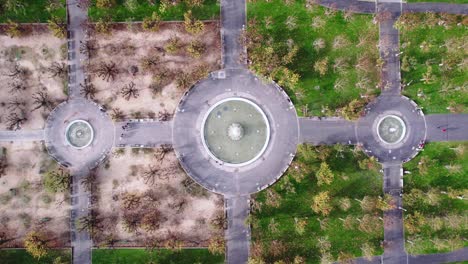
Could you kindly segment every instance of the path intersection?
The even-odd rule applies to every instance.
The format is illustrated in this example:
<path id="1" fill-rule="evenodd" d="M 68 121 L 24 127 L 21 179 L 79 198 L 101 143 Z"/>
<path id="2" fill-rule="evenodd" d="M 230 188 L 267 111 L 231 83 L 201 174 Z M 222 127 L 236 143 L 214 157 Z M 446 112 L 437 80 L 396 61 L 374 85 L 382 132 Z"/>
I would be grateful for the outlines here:
<path id="1" fill-rule="evenodd" d="M 458 14 L 468 14 L 468 5 L 429 3 L 402 3 L 398 1 L 379 0 L 375 2 L 352 0 L 318 0 L 323 6 L 360 13 L 389 13 L 380 23 L 380 55 L 384 62 L 381 77 L 385 87 L 380 96 L 367 106 L 365 116 L 354 122 L 335 117 L 329 118 L 298 118 L 294 106 L 286 93 L 276 83 L 266 83 L 249 71 L 246 65 L 246 48 L 238 42 L 246 24 L 246 0 L 221 0 L 221 34 L 223 46 L 222 53 L 224 69 L 211 73 L 209 78 L 197 82 L 182 97 L 172 120 L 165 122 L 150 120 L 130 120 L 114 124 L 102 107 L 84 98 L 78 88 L 86 80 L 82 62 L 88 59 L 78 52 L 79 44 L 86 40 L 86 33 L 81 25 L 87 18 L 87 10 L 78 7 L 76 1 L 67 1 L 68 19 L 69 75 L 69 99 L 55 109 L 48 118 L 44 130 L 20 131 L 0 131 L 0 141 L 44 141 L 50 155 L 72 172 L 72 190 L 71 233 L 74 264 L 91 263 L 92 241 L 87 231 L 78 231 L 75 227 L 76 219 L 90 214 L 90 192 L 81 187 L 80 181 L 109 154 L 113 147 L 154 147 L 165 144 L 172 144 L 180 163 L 188 175 L 208 190 L 224 195 L 226 213 L 228 220 L 226 235 L 227 246 L 226 261 L 233 264 L 246 263 L 249 255 L 250 239 L 250 228 L 244 224 L 250 212 L 250 195 L 271 186 L 282 176 L 295 156 L 297 145 L 302 143 L 330 145 L 336 144 L 361 145 L 367 154 L 376 158 L 383 166 L 383 191 L 394 198 L 398 206 L 384 213 L 384 255 L 374 257 L 371 261 L 360 258 L 355 259 L 355 263 L 442 263 L 446 261 L 462 261 L 468 259 L 467 248 L 450 253 L 414 256 L 406 254 L 404 244 L 403 221 L 402 202 L 402 164 L 415 156 L 421 149 L 421 143 L 428 141 L 455 141 L 468 140 L 468 114 L 425 115 L 413 101 L 401 95 L 401 83 L 399 53 L 399 33 L 394 24 L 402 12 L 444 12 Z M 242 98 L 253 102 L 261 108 L 268 120 L 271 132 L 267 147 L 258 159 L 245 166 L 229 166 L 210 157 L 203 145 L 203 118 L 212 105 L 225 98 Z M 83 149 L 75 149 L 69 146 L 65 137 L 67 124 L 78 119 L 90 122 L 95 134 L 92 144 Z M 377 132 L 385 116 L 392 116 L 406 124 L 405 131 L 397 143 L 389 143 Z M 451 128 L 447 133 L 440 133 L 441 125 Z"/>

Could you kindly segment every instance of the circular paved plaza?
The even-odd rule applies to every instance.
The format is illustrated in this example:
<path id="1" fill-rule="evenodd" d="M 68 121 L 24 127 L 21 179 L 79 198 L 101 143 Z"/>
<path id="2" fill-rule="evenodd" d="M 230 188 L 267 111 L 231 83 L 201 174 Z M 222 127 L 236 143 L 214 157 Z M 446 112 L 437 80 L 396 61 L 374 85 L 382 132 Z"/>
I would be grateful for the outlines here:
<path id="1" fill-rule="evenodd" d="M 46 122 L 45 131 L 45 143 L 49 154 L 57 160 L 61 164 L 68 167 L 82 167 L 93 168 L 98 165 L 98 162 L 103 160 L 106 154 L 110 151 L 114 144 L 114 126 L 112 120 L 100 108 L 97 104 L 84 99 L 77 99 L 65 102 L 56 107 L 50 114 Z"/>
<path id="2" fill-rule="evenodd" d="M 247 70 L 237 69 L 224 70 L 224 78 L 208 78 L 197 83 L 183 96 L 176 111 L 173 122 L 173 145 L 180 162 L 185 171 L 195 180 L 209 190 L 226 195 L 239 195 L 254 193 L 266 188 L 280 178 L 287 169 L 295 154 L 299 138 L 298 120 L 295 109 L 286 93 L 274 83 L 265 83 Z M 224 153 L 216 150 L 221 144 L 224 148 L 229 147 Z M 235 104 L 222 104 L 226 102 L 235 102 Z M 211 76 L 219 76 L 217 71 Z M 219 133 L 219 137 L 212 136 Z"/>

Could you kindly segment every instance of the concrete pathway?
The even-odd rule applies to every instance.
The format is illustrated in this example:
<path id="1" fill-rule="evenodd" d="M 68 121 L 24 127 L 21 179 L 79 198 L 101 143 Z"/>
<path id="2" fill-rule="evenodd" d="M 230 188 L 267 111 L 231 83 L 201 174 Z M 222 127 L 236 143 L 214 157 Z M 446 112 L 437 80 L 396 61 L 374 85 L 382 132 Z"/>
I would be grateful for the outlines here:
<path id="1" fill-rule="evenodd" d="M 379 3 L 377 5 L 377 10 L 382 18 L 379 24 L 379 45 L 380 57 L 383 59 L 384 63 L 382 68 L 381 77 L 382 94 L 388 94 L 399 95 L 401 91 L 401 74 L 400 67 L 399 31 L 394 26 L 400 15 L 401 7 L 400 3 Z"/>
<path id="2" fill-rule="evenodd" d="M 15 131 L 7 130 L 5 131 L 0 131 L 0 142 L 3 141 L 19 142 L 24 141 L 40 141 L 44 140 L 44 130 L 19 130 Z"/>
<path id="3" fill-rule="evenodd" d="M 159 146 L 163 144 L 172 144 L 172 121 L 168 122 L 121 122 L 115 123 L 115 146 L 122 147 L 126 146 L 139 147 L 155 147 Z"/>
<path id="4" fill-rule="evenodd" d="M 435 114 L 426 116 L 427 128 L 427 141 L 468 141 L 468 114 Z"/>
<path id="5" fill-rule="evenodd" d="M 409 259 L 409 263 L 414 264 L 431 264 L 446 263 L 459 262 L 468 261 L 468 247 L 465 247 L 465 248 L 448 253 L 436 254 L 431 254 L 414 256 L 410 256 Z"/>
<path id="6" fill-rule="evenodd" d="M 323 6 L 330 8 L 337 9 L 345 11 L 351 11 L 357 13 L 375 13 L 375 3 L 371 1 L 349 0 L 318 0 L 318 3 Z"/>
<path id="7" fill-rule="evenodd" d="M 246 68 L 246 48 L 241 42 L 242 33 L 247 24 L 246 19 L 246 4 L 245 0 L 221 0 L 221 25 L 223 60 L 224 68 L 228 69 L 235 68 Z"/>
<path id="8" fill-rule="evenodd" d="M 407 3 L 403 5 L 403 11 L 406 12 L 421 12 L 419 13 L 432 12 L 444 13 L 455 14 L 468 14 L 468 4 L 460 4 L 440 3 Z"/>
<path id="9" fill-rule="evenodd" d="M 357 139 L 355 129 L 355 122 L 353 122 L 337 118 L 320 119 L 316 118 L 299 118 L 299 128 L 300 134 L 299 139 L 300 143 L 307 143 L 315 145 L 332 145 L 337 143 L 346 145 L 355 144 L 357 143 Z"/>
<path id="10" fill-rule="evenodd" d="M 78 170 L 72 170 L 71 172 L 72 176 L 71 195 L 72 206 L 70 219 L 71 231 L 71 238 L 72 252 L 73 264 L 84 264 L 91 263 L 91 250 L 93 243 L 88 231 L 87 230 L 79 231 L 76 225 L 78 221 L 81 217 L 85 217 L 89 215 L 89 208 L 91 207 L 90 198 L 90 193 L 82 186 L 81 181 L 90 171 L 86 168 L 81 168 Z"/>
<path id="11" fill-rule="evenodd" d="M 75 0 L 67 0 L 68 30 L 69 83 L 69 103 L 55 112 L 57 121 L 61 121 L 79 118 L 91 121 L 93 127 L 95 131 L 95 138 L 93 141 L 96 146 L 88 147 L 85 151 L 89 153 L 76 154 L 77 151 L 71 149 L 62 143 L 65 142 L 56 137 L 63 137 L 63 126 L 56 122 L 50 122 L 48 132 L 49 152 L 51 152 L 50 147 L 55 151 L 56 159 L 62 158 L 68 164 L 72 166 L 73 181 L 72 182 L 72 207 L 71 224 L 72 228 L 71 232 L 72 240 L 72 264 L 86 264 L 91 263 L 91 256 L 92 240 L 87 230 L 79 232 L 75 228 L 76 219 L 89 215 L 90 200 L 89 199 L 90 193 L 86 191 L 80 183 L 81 179 L 89 173 L 89 169 L 95 166 L 98 162 L 102 160 L 111 147 L 107 142 L 113 142 L 114 133 L 108 133 L 114 130 L 112 123 L 109 124 L 110 119 L 96 106 L 79 99 L 83 98 L 80 84 L 84 84 L 85 80 L 85 76 L 82 62 L 87 59 L 79 51 L 80 45 L 85 39 L 85 33 L 83 25 L 87 19 L 87 9 L 80 8 Z"/>
<path id="12" fill-rule="evenodd" d="M 73 0 L 67 0 L 68 22 L 67 28 L 68 30 L 68 51 L 69 75 L 68 88 L 69 98 L 72 99 L 82 97 L 80 90 L 81 90 L 80 84 L 83 84 L 85 80 L 85 76 L 83 67 L 83 63 L 87 58 L 79 52 L 81 42 L 85 40 L 85 32 L 83 26 L 87 19 L 87 9 L 84 9 L 77 6 L 77 1 Z"/>
<path id="13" fill-rule="evenodd" d="M 236 264 L 247 263 L 249 255 L 250 241 L 250 227 L 245 225 L 250 212 L 250 196 L 237 196 L 235 197 L 225 197 L 225 208 L 228 222 L 228 226 L 225 234 L 227 247 L 226 256 L 226 262 L 229 264 Z"/>
<path id="14" fill-rule="evenodd" d="M 402 207 L 402 198 L 400 195 L 402 192 L 403 185 L 402 183 L 403 171 L 401 163 L 384 163 L 383 166 L 384 173 L 383 186 L 384 193 L 391 195 L 395 204 L 395 209 L 389 210 L 384 212 L 384 246 L 383 263 L 393 263 L 397 264 L 406 263 L 407 259 L 407 254 L 404 247 L 405 246 L 403 218 L 403 212 L 400 208 Z"/>

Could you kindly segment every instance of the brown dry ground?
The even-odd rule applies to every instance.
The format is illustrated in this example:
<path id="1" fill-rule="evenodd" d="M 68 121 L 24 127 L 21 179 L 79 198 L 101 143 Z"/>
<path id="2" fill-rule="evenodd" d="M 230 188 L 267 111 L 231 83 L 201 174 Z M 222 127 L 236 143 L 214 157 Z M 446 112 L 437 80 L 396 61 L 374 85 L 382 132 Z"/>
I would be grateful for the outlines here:
<path id="1" fill-rule="evenodd" d="M 26 143 L 1 143 L 0 148 L 6 148 L 7 160 L 9 164 L 5 175 L 0 177 L 0 233 L 5 233 L 7 238 L 12 240 L 0 245 L 0 247 L 22 247 L 26 234 L 33 230 L 38 230 L 47 235 L 49 239 L 48 245 L 52 247 L 60 247 L 69 246 L 69 210 L 70 208 L 68 194 L 50 194 L 46 193 L 42 185 L 42 178 L 41 173 L 56 165 L 49 157 L 43 148 L 42 143 L 36 142 L 28 142 Z M 50 218 L 50 221 L 43 222 L 46 218 Z M 48 197 L 49 202 L 45 201 Z"/>
<path id="2" fill-rule="evenodd" d="M 210 193 L 194 182 L 193 193 L 181 183 L 185 180 L 192 182 L 183 170 L 179 167 L 177 159 L 173 152 L 168 152 L 162 160 L 156 149 L 132 150 L 127 148 L 123 154 L 115 152 L 107 164 L 100 167 L 97 172 L 98 176 L 98 210 L 100 218 L 105 219 L 102 224 L 104 228 L 103 233 L 94 241 L 97 245 L 111 234 L 118 240 L 117 246 L 145 246 L 145 241 L 150 238 L 157 238 L 161 246 L 165 246 L 165 240 L 169 239 L 182 241 L 184 246 L 206 246 L 209 239 L 215 235 L 219 235 L 222 230 L 214 227 L 212 222 L 215 218 L 223 215 L 223 201 L 221 196 Z M 123 221 L 125 217 L 135 217 L 141 221 L 146 214 L 160 212 L 159 228 L 151 232 L 145 231 L 140 225 L 136 231 L 130 232 L 124 228 Z M 145 181 L 144 174 L 150 165 L 160 170 L 153 184 Z M 131 208 L 125 208 L 124 197 L 129 194 L 134 194 L 140 198 L 138 205 Z"/>
<path id="3" fill-rule="evenodd" d="M 118 241 L 116 246 L 145 246 L 145 241 L 156 238 L 161 246 L 167 246 L 164 242 L 178 240 L 185 246 L 206 246 L 212 236 L 222 234 L 222 230 L 215 227 L 212 222 L 223 215 L 223 197 L 205 191 L 200 185 L 193 184 L 188 188 L 182 184 L 192 182 L 179 166 L 174 153 L 169 151 L 161 161 L 154 149 L 137 150 L 125 149 L 125 153 L 112 155 L 107 163 L 97 170 L 98 215 L 102 220 L 103 231 L 95 237 L 95 244 L 99 245 L 111 235 Z M 173 113 L 181 97 L 191 84 L 206 73 L 220 68 L 220 36 L 218 23 L 208 22 L 203 33 L 197 36 L 186 33 L 182 23 L 163 23 L 158 32 L 146 32 L 141 30 L 139 25 L 135 24 L 132 30 L 122 25 L 115 25 L 111 35 L 95 35 L 96 54 L 92 56 L 87 70 L 93 83 L 99 91 L 96 96 L 95 100 L 110 109 L 120 108 L 129 118 L 139 111 L 143 117 L 149 117 L 148 113 L 168 112 Z M 136 231 L 127 231 L 123 223 L 124 219 L 142 220 L 144 216 L 159 211 L 158 229 L 151 231 L 145 230 L 139 222 Z M 93 71 L 103 62 L 108 63 L 114 62 L 120 72 L 113 81 L 106 82 Z M 206 50 L 199 59 L 191 57 L 185 50 L 192 40 L 198 40 L 206 44 Z M 133 81 L 139 90 L 139 98 L 126 100 L 120 94 L 122 87 Z M 160 170 L 154 184 L 144 181 L 144 173 L 150 165 Z M 164 50 L 171 38 L 180 38 L 179 51 L 173 54 Z M 142 59 L 149 56 L 158 58 L 158 65 L 149 69 L 144 69 L 141 65 Z M 140 199 L 138 205 L 125 209 L 124 200 L 127 195 L 134 195 Z M 162 72 L 166 73 L 162 79 L 159 92 L 154 93 L 149 87 Z M 178 87 L 178 77 L 186 75 L 191 81 L 182 87 Z M 128 71 L 131 66 L 138 66 L 138 71 L 134 76 Z"/>
<path id="4" fill-rule="evenodd" d="M 44 122 L 48 115 L 48 111 L 45 112 L 41 109 L 31 112 L 33 108 L 33 103 L 32 95 L 39 91 L 46 92 L 56 105 L 66 99 L 65 88 L 66 80 L 56 77 L 52 77 L 47 69 L 51 66 L 53 62 L 62 63 L 66 62 L 66 40 L 54 37 L 51 32 L 42 26 L 35 26 L 30 28 L 28 34 L 19 38 L 11 38 L 0 32 L 0 129 L 6 129 L 5 121 L 8 115 L 12 112 L 8 107 L 8 103 L 16 98 L 26 100 L 26 105 L 23 109 L 29 120 L 23 125 L 23 129 L 40 129 L 44 127 Z M 28 71 L 27 77 L 23 80 L 27 88 L 24 92 L 16 93 L 10 93 L 9 84 L 19 80 L 6 76 L 13 68 L 16 62 Z M 22 110 L 14 110 L 19 113 Z"/>
<path id="5" fill-rule="evenodd" d="M 186 32 L 182 23 L 172 22 L 163 23 L 158 32 L 149 32 L 141 30 L 139 24 L 134 24 L 132 31 L 123 25 L 115 25 L 111 35 L 94 35 L 97 49 L 95 56 L 91 56 L 90 64 L 87 70 L 93 83 L 99 91 L 95 100 L 104 105 L 109 109 L 120 108 L 126 115 L 135 116 L 131 113 L 141 112 L 142 117 L 148 117 L 148 112 L 156 113 L 165 111 L 173 113 L 182 95 L 191 84 L 178 88 L 177 81 L 183 76 L 188 76 L 192 83 L 205 76 L 209 72 L 220 68 L 220 41 L 219 24 L 215 22 L 207 22 L 203 34 L 193 35 Z M 97 75 L 95 71 L 102 62 L 109 63 L 114 62 L 117 66 L 119 73 L 114 80 L 106 81 Z M 190 42 L 196 40 L 205 44 L 207 50 L 198 58 L 194 58 L 189 55 L 186 50 Z M 121 96 L 121 88 L 133 81 L 139 90 L 139 98 L 126 100 Z M 159 62 L 156 66 L 150 69 L 144 69 L 141 65 L 142 59 L 147 57 L 158 58 Z M 165 50 L 171 38 L 179 38 L 180 46 L 177 52 L 171 53 Z M 161 80 L 159 92 L 153 93 L 149 87 L 164 71 L 166 75 Z M 138 67 L 138 71 L 134 76 L 128 71 L 132 65 Z"/>

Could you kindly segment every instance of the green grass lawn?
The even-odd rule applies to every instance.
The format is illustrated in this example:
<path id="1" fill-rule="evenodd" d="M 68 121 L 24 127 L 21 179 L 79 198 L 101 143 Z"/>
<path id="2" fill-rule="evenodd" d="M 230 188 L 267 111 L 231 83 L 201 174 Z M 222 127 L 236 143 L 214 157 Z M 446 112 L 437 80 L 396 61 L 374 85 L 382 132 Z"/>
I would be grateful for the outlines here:
<path id="1" fill-rule="evenodd" d="M 466 199 L 468 192 L 468 143 L 431 143 L 426 146 L 423 152 L 410 162 L 404 165 L 405 170 L 412 172 L 404 177 L 404 207 L 408 210 L 405 214 L 406 237 L 407 241 L 406 246 L 408 251 L 413 254 L 417 254 L 441 252 L 447 252 L 462 247 L 467 247 L 468 228 L 467 224 L 468 214 L 468 203 Z M 409 215 L 422 214 L 414 223 L 410 220 L 415 218 Z M 464 196 L 466 200 L 457 199 L 457 196 Z"/>
<path id="2" fill-rule="evenodd" d="M 163 264 L 164 263 L 172 263 L 176 264 L 187 263 L 196 263 L 211 264 L 224 263 L 224 255 L 213 255 L 206 249 L 184 249 L 180 252 L 176 252 L 168 250 L 160 250 L 152 252 L 142 249 L 95 249 L 92 253 L 92 264 L 123 264 L 132 263 L 139 264 L 153 263 Z"/>
<path id="3" fill-rule="evenodd" d="M 62 261 L 58 263 L 71 263 L 71 250 L 51 250 L 49 254 L 45 257 L 38 260 L 32 257 L 29 253 L 24 250 L 12 249 L 0 249 L 0 263 L 5 264 L 50 264 L 58 258 Z"/>
<path id="4" fill-rule="evenodd" d="M 257 194 L 253 206 L 251 220 L 253 244 L 251 252 L 252 257 L 262 259 L 267 263 L 282 260 L 289 264 L 298 256 L 302 257 L 309 263 L 319 263 L 321 255 L 331 254 L 331 259 L 337 259 L 341 252 L 341 258 L 362 256 L 361 246 L 366 242 L 374 249 L 373 256 L 383 253 L 379 243 L 383 240 L 383 227 L 380 219 L 382 212 L 376 209 L 366 212 L 362 211 L 360 203 L 354 199 L 362 200 L 364 196 L 378 197 L 382 195 L 382 176 L 378 171 L 380 166 L 371 162 L 366 165 L 372 165 L 373 170 L 363 169 L 358 165 L 360 161 L 369 161 L 361 151 L 354 157 L 351 148 L 340 146 L 334 148 L 330 147 L 309 147 L 301 146 L 295 160 L 289 170 L 278 183 L 268 189 Z M 332 212 L 327 216 L 317 214 L 311 208 L 313 197 L 323 191 L 329 191 L 331 198 Z M 334 175 L 334 181 L 329 185 L 318 186 L 316 173 L 322 161 L 327 161 Z M 365 214 L 376 218 L 373 223 L 377 225 L 377 230 L 370 232 L 362 232 L 359 227 L 359 220 L 363 221 Z M 349 198 L 350 208 L 346 211 L 339 207 L 340 199 Z M 349 215 L 351 227 L 345 228 L 344 221 Z M 298 229 L 298 225 L 303 220 L 305 225 L 303 233 Z M 330 248 L 324 251 L 328 244 Z M 336 150 L 341 148 L 342 152 Z"/>
<path id="5" fill-rule="evenodd" d="M 17 8 L 17 11 L 11 10 L 6 10 L 6 8 L 1 6 L 3 1 L 0 1 L 0 23 L 5 23 L 9 19 L 15 22 L 24 23 L 32 23 L 47 22 L 47 20 L 51 18 L 52 15 L 65 19 L 66 14 L 65 7 L 65 0 L 59 0 L 62 6 L 58 8 L 49 9 L 48 0 L 25 0 L 23 1 L 19 1 L 24 3 L 22 8 Z"/>
<path id="6" fill-rule="evenodd" d="M 468 54 L 468 27 L 456 25 L 461 22 L 462 18 L 454 16 L 446 16 L 442 18 L 438 15 L 428 14 L 409 15 L 404 16 L 419 24 L 413 26 L 406 23 L 401 30 L 402 72 L 403 83 L 410 85 L 405 88 L 404 94 L 412 98 L 423 108 L 426 113 L 468 112 L 468 70 L 466 58 Z M 431 25 L 443 20 L 449 21 L 448 26 Z M 432 71 L 431 75 L 427 71 Z"/>
<path id="7" fill-rule="evenodd" d="M 377 45 L 378 39 L 378 27 L 372 23 L 372 15 L 354 15 L 350 17 L 342 12 L 333 11 L 319 6 L 307 8 L 305 0 L 291 1 L 291 4 L 285 4 L 285 1 L 277 0 L 268 1 L 260 0 L 248 3 L 249 34 L 248 53 L 249 59 L 253 61 L 252 69 L 260 75 L 268 76 L 277 81 L 284 87 L 292 98 L 300 115 L 305 115 L 303 107 L 307 105 L 309 114 L 318 115 L 323 115 L 322 108 L 328 106 L 331 110 L 344 106 L 354 99 L 359 99 L 360 94 L 377 93 L 375 89 L 378 78 L 378 69 L 377 65 L 378 53 Z M 291 85 L 281 79 L 285 75 L 282 68 L 286 68 L 300 76 L 297 85 Z M 327 59 L 328 63 L 322 75 L 314 68 L 315 62 Z M 292 60 L 286 57 L 292 54 Z M 279 68 L 281 73 L 275 73 Z"/>
<path id="8" fill-rule="evenodd" d="M 108 9 L 103 9 L 97 8 L 94 4 L 89 10 L 89 16 L 92 21 L 96 21 L 100 18 L 108 17 L 113 21 L 117 22 L 134 21 L 141 21 L 146 17 L 150 17 L 155 10 L 160 15 L 163 20 L 177 20 L 179 21 L 184 19 L 183 14 L 187 11 L 191 9 L 195 18 L 203 20 L 214 19 L 219 18 L 220 11 L 220 7 L 217 0 L 206 0 L 203 2 L 203 6 L 190 8 L 182 1 L 176 5 L 167 7 L 164 12 L 161 12 L 160 1 L 159 1 L 154 5 L 150 5 L 147 0 L 138 0 L 138 5 L 136 9 L 132 11 L 125 7 L 124 0 L 116 0 L 117 4 L 113 7 Z"/>

